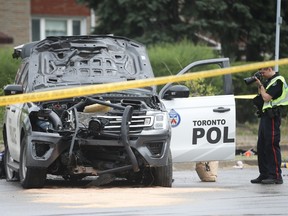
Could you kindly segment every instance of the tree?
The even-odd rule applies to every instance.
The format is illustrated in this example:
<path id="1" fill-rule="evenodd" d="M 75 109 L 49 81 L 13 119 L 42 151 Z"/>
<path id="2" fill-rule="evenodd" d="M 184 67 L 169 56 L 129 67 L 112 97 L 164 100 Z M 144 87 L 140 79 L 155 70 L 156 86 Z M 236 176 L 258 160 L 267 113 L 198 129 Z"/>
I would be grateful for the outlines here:
<path id="1" fill-rule="evenodd" d="M 107 34 L 112 33 L 116 35 L 123 35 L 140 41 L 146 44 L 154 44 L 160 42 L 174 42 L 184 38 L 191 27 L 188 25 L 184 25 L 180 18 L 179 9 L 179 0 L 151 0 L 147 1 L 129 0 L 115 0 L 111 1 L 101 0 L 93 1 L 95 0 L 79 0 L 80 2 L 88 4 L 89 7 L 94 9 L 97 17 L 97 26 L 95 29 L 95 33 L 100 34 Z"/>
<path id="2" fill-rule="evenodd" d="M 193 2 L 193 15 L 196 19 L 193 23 L 197 30 L 206 33 L 210 33 L 214 37 L 219 39 L 222 45 L 222 49 L 223 55 L 234 59 L 239 60 L 240 57 L 238 52 L 239 48 L 239 44 L 243 43 L 246 44 L 246 50 L 245 54 L 247 58 L 247 61 L 258 61 L 263 60 L 263 53 L 267 53 L 273 55 L 274 51 L 275 37 L 276 2 L 268 0 L 256 1 L 216 0 L 197 0 Z M 287 14 L 287 0 L 282 6 L 282 14 Z M 285 17 L 282 27 L 282 31 L 287 33 L 287 25 L 285 25 L 285 18 L 287 22 L 287 17 Z M 287 39 L 287 34 L 282 37 Z"/>
<path id="3" fill-rule="evenodd" d="M 242 54 L 246 56 L 248 61 L 258 61 L 263 60 L 263 53 L 267 53 L 272 57 L 274 53 L 275 35 L 276 1 L 265 0 L 259 1 L 216 0 L 156 0 L 139 1 L 135 0 L 77 0 L 86 4 L 91 8 L 95 9 L 98 25 L 95 30 L 95 33 L 100 34 L 112 33 L 116 35 L 123 35 L 140 41 L 146 44 L 152 44 L 162 42 L 174 42 L 182 40 L 184 38 L 195 39 L 194 33 L 201 33 L 212 37 L 221 42 L 222 48 L 222 55 L 228 57 L 232 60 L 239 60 Z M 286 41 L 288 37 L 288 28 L 286 23 L 288 22 L 288 0 L 282 0 L 282 9 L 283 23 L 281 27 L 281 39 L 280 56 L 288 54 Z M 246 48 L 244 53 L 239 53 L 239 44 L 244 44 Z"/>

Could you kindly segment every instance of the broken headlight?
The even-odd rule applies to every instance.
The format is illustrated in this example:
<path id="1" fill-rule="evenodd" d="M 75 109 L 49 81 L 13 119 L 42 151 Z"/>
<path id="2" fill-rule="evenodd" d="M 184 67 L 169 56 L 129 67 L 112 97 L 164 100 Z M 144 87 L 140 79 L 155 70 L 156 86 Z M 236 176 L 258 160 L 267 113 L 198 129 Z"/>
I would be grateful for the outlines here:
<path id="1" fill-rule="evenodd" d="M 154 124 L 154 129 L 166 129 L 168 126 L 168 117 L 167 113 L 160 113 L 162 114 L 157 114 L 155 115 Z"/>

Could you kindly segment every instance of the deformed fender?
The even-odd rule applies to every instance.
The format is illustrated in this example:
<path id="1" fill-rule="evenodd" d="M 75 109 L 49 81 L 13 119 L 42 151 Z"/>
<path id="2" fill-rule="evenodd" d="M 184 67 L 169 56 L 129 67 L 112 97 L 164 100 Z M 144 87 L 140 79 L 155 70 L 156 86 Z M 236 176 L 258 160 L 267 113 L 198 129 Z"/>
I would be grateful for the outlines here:
<path id="1" fill-rule="evenodd" d="M 25 138 L 27 142 L 26 163 L 27 167 L 37 167 L 46 168 L 50 166 L 58 157 L 58 156 L 62 154 L 62 152 L 68 148 L 69 148 L 69 142 L 64 142 L 63 139 L 59 134 L 53 133 L 36 132 L 32 132 L 31 135 L 25 137 Z M 39 157 L 36 153 L 36 145 L 38 144 L 45 145 L 49 145 L 49 148 L 43 156 Z"/>

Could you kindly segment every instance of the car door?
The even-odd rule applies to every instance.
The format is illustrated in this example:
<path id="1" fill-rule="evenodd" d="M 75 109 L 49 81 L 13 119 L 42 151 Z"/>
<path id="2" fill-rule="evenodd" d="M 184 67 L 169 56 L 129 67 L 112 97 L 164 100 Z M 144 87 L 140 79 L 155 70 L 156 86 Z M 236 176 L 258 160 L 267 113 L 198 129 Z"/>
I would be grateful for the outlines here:
<path id="1" fill-rule="evenodd" d="M 21 127 L 21 122 L 20 124 L 21 118 L 21 114 L 24 104 L 11 104 L 7 106 L 6 107 L 6 115 L 5 119 L 6 125 L 6 131 L 7 143 L 9 147 L 10 153 L 13 159 L 19 161 L 20 157 Z M 19 70 L 16 75 L 15 84 L 21 85 L 23 86 L 23 90 L 25 90 L 25 86 L 27 85 L 28 68 L 28 64 L 22 64 Z"/>
<path id="2" fill-rule="evenodd" d="M 235 156 L 235 141 L 236 129 L 235 100 L 232 94 L 232 82 L 231 75 L 224 76 L 224 91 L 225 95 L 192 97 L 184 98 L 171 98 L 165 99 L 165 93 L 173 86 L 172 83 L 167 83 L 162 89 L 159 94 L 161 99 L 169 113 L 172 128 L 171 147 L 173 162 L 207 161 L 220 160 L 232 160 Z M 215 64 L 219 65 L 221 67 L 229 67 L 229 59 L 225 58 L 220 58 L 218 59 L 214 59 L 199 61 L 191 64 L 178 73 L 178 76 L 189 71 L 192 67 L 196 67 L 200 65 Z"/>

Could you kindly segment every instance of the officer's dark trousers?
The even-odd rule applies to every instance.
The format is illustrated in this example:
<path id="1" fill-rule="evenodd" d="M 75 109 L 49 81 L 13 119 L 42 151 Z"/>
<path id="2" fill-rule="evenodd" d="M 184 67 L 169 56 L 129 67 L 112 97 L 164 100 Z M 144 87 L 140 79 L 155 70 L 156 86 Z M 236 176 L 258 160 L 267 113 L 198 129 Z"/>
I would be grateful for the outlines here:
<path id="1" fill-rule="evenodd" d="M 263 115 L 260 120 L 258 135 L 257 149 L 258 157 L 258 163 L 260 175 L 265 178 L 273 178 L 277 179 L 281 178 L 281 162 L 280 139 L 280 133 L 281 117 L 279 116 L 272 117 L 272 118 L 267 115 Z"/>

